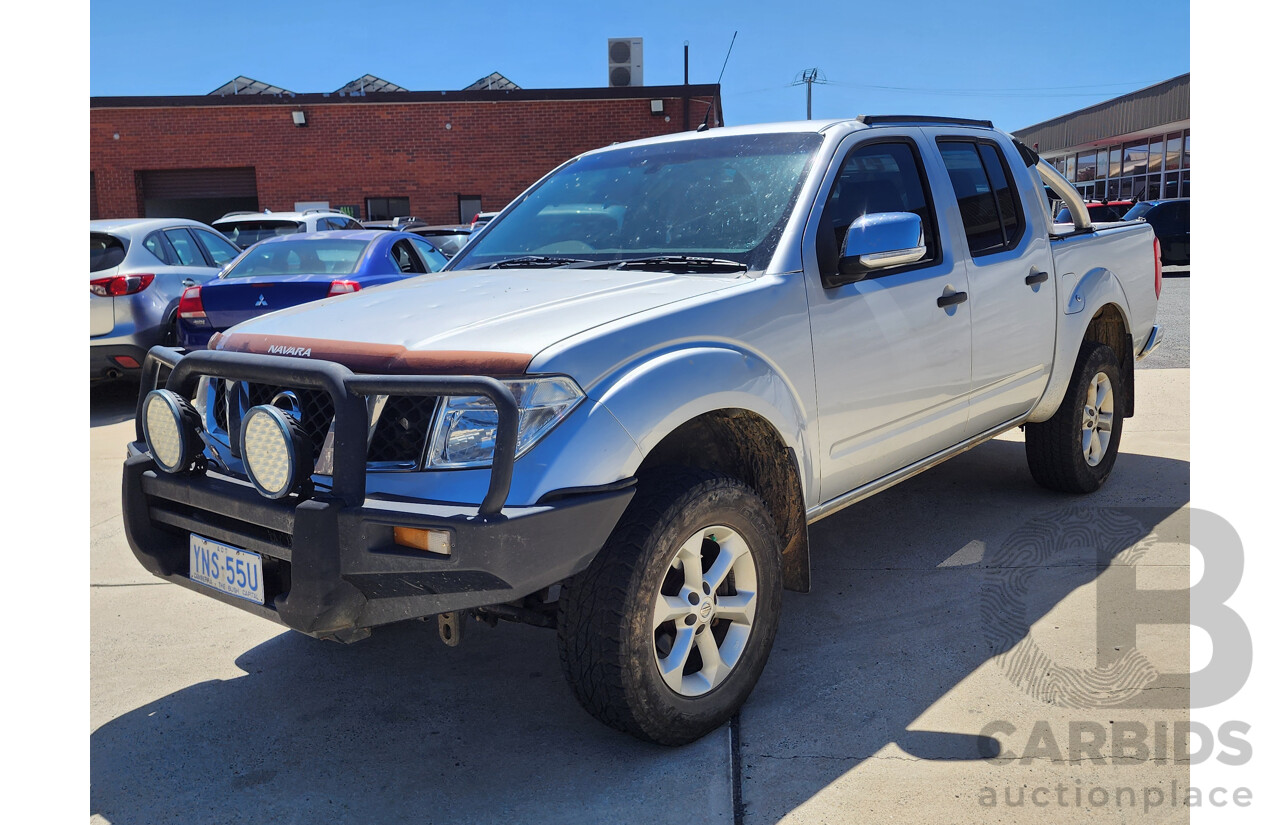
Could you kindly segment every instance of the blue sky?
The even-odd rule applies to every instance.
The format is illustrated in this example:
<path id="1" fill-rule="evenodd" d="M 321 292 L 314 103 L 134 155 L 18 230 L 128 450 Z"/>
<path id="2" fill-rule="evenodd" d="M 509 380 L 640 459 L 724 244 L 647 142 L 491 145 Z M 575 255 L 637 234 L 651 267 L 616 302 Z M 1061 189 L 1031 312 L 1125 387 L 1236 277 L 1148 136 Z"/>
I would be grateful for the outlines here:
<path id="1" fill-rule="evenodd" d="M 95 96 L 205 94 L 241 73 L 297 92 L 331 91 L 367 72 L 414 90 L 458 89 L 496 70 L 526 88 L 605 86 L 609 37 L 644 37 L 646 85 L 681 83 L 684 40 L 691 44 L 691 82 L 715 82 L 734 32 L 739 32 L 723 78 L 724 107 L 729 124 L 804 118 L 804 87 L 789 85 L 804 68 L 820 68 L 830 83 L 814 88 L 814 117 L 840 117 L 868 113 L 920 113 L 989 118 L 1004 129 L 1016 129 L 1189 71 L 1189 3 L 1105 3 L 1090 10 L 1004 0 L 976 3 L 902 0 L 809 4 L 741 0 L 732 3 L 652 2 L 483 2 L 463 3 L 327 1 L 222 5 L 139 1 L 90 5 L 90 93 Z"/>

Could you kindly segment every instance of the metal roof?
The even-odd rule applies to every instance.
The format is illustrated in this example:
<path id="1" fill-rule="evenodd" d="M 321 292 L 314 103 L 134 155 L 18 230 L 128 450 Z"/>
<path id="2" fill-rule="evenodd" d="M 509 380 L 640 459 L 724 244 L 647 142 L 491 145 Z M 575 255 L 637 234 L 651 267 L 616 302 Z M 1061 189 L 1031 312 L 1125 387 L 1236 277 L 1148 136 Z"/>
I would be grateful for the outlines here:
<path id="1" fill-rule="evenodd" d="M 1153 129 L 1169 124 L 1189 120 L 1190 72 L 1127 94 L 1012 132 L 1014 136 L 1027 145 L 1038 144 L 1038 151 L 1044 153 Z"/>
<path id="2" fill-rule="evenodd" d="M 290 91 L 276 86 L 244 76 L 239 76 L 209 93 L 210 96 L 247 95 L 270 95 L 295 94 Z"/>
<path id="3" fill-rule="evenodd" d="M 349 82 L 334 92 L 340 95 L 360 94 L 380 92 L 403 92 L 409 90 L 369 73 Z"/>

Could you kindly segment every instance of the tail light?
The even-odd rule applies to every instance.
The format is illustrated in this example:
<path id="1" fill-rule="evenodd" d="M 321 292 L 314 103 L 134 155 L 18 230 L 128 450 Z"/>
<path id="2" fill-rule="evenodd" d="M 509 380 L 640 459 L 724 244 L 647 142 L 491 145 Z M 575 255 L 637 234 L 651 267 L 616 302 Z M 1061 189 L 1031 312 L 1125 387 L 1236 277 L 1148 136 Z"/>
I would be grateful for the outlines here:
<path id="1" fill-rule="evenodd" d="M 336 280 L 331 283 L 327 297 L 359 291 L 361 287 L 359 283 L 349 280 Z"/>
<path id="2" fill-rule="evenodd" d="M 95 279 L 90 279 L 90 289 L 92 294 L 104 297 L 111 297 L 122 296 L 137 293 L 147 288 L 155 278 L 155 274 L 136 274 L 125 276 L 114 276 Z"/>
<path id="3" fill-rule="evenodd" d="M 177 311 L 177 317 L 201 325 L 206 322 L 206 314 L 203 307 L 201 296 L 201 286 L 186 287 L 181 297 Z"/>
<path id="4" fill-rule="evenodd" d="M 1154 286 L 1156 298 L 1159 299 L 1162 289 L 1162 279 L 1161 248 L 1158 238 L 1153 241 L 1154 257 L 1154 267 L 1155 271 L 1154 280 Z"/>

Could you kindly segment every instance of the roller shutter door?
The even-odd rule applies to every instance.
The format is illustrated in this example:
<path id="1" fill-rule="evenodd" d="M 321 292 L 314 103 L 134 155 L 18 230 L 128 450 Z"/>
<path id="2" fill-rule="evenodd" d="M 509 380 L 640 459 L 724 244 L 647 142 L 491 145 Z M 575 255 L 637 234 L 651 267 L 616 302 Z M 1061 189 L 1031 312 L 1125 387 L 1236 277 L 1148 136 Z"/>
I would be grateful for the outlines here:
<path id="1" fill-rule="evenodd" d="M 253 167 L 241 168 L 222 168 L 142 171 L 140 174 L 144 199 L 170 200 L 200 198 L 236 198 L 257 196 L 255 171 Z"/>

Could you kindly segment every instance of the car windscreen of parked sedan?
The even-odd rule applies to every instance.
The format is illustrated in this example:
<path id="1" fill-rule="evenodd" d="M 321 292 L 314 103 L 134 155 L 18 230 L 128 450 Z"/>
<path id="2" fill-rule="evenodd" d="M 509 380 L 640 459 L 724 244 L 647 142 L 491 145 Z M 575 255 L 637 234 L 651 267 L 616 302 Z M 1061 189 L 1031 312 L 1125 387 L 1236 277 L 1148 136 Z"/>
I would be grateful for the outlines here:
<path id="1" fill-rule="evenodd" d="M 228 279 L 301 274 L 349 274 L 354 271 L 369 242 L 364 240 L 328 239 L 313 241 L 286 241 L 253 247 L 223 277 Z"/>
<path id="2" fill-rule="evenodd" d="M 276 219 L 274 220 L 216 222 L 212 225 L 241 248 L 247 248 L 258 242 L 267 238 L 298 233 L 304 231 L 304 225 L 297 221 Z"/>
<path id="3" fill-rule="evenodd" d="M 439 250 L 422 238 L 402 232 L 361 229 L 298 234 L 265 239 L 245 252 L 231 267 L 210 283 L 189 289 L 183 294 L 177 313 L 180 344 L 189 349 L 205 348 L 213 333 L 268 312 L 441 270 L 448 261 Z"/>

